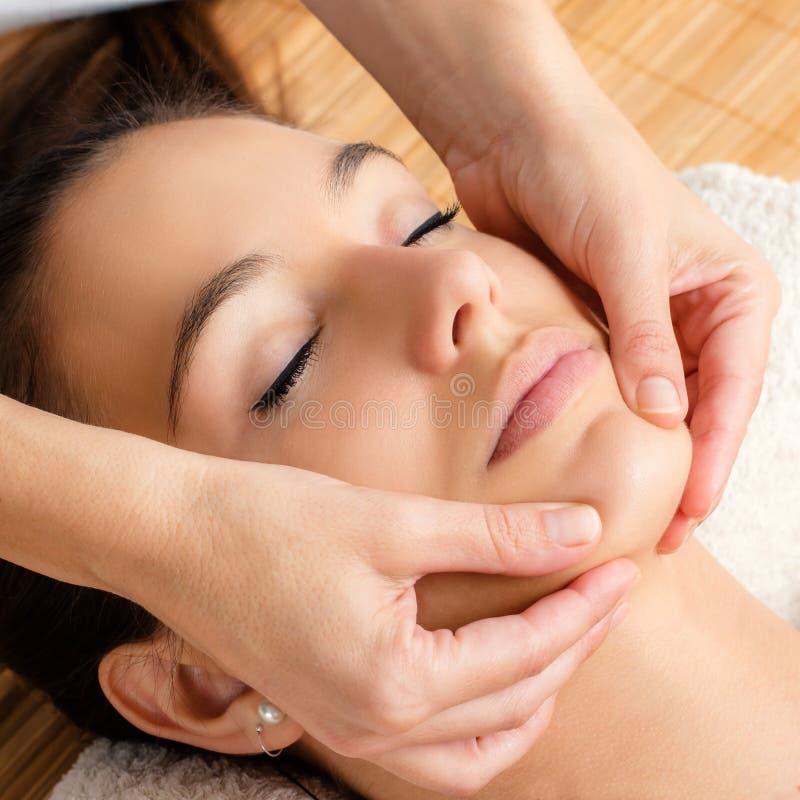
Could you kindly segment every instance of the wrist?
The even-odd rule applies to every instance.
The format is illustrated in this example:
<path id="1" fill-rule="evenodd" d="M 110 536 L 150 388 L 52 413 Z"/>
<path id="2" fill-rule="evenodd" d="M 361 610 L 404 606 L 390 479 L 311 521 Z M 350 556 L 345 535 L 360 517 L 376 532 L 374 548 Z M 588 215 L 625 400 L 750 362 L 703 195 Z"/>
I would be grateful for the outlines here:
<path id="1" fill-rule="evenodd" d="M 364 0 L 345 4 L 338 0 L 305 0 L 306 5 L 376 78 L 448 166 L 458 166 L 458 160 L 477 160 L 502 136 L 519 124 L 545 133 L 556 126 L 571 105 L 578 104 L 592 82 L 555 17 L 543 0 L 488 0 L 478 3 L 465 3 L 461 0 Z"/>
<path id="2" fill-rule="evenodd" d="M 183 545 L 175 534 L 177 521 L 185 518 L 192 506 L 192 493 L 199 491 L 193 476 L 202 470 L 202 457 L 124 432 L 75 422 L 28 406 L 0 395 L 0 438 L 3 442 L 4 458 L 0 460 L 0 504 L 0 557 L 60 581 L 111 591 L 140 601 L 139 590 L 161 567 L 168 549 Z"/>
<path id="3" fill-rule="evenodd" d="M 184 594 L 190 585 L 185 581 L 194 578 L 202 561 L 202 546 L 208 532 L 209 464 L 217 459 L 131 435 L 126 445 L 127 460 L 117 482 L 125 496 L 117 526 L 106 533 L 107 543 L 95 543 L 94 550 L 101 555 L 92 563 L 92 576 L 97 587 L 123 596 L 142 605 L 160 617 L 178 597 L 173 591 Z"/>
<path id="4" fill-rule="evenodd" d="M 587 72 L 565 33 L 547 6 L 538 2 L 525 3 L 523 8 L 512 2 L 500 21 L 495 21 L 485 42 L 475 42 L 478 57 L 466 59 L 461 52 L 462 63 L 455 65 L 423 94 L 415 116 L 409 116 L 451 172 L 492 155 L 519 132 L 523 133 L 528 149 L 528 158 L 544 155 L 578 127 L 582 118 L 610 102 Z M 530 141 L 541 142 L 541 147 L 530 153 Z"/>

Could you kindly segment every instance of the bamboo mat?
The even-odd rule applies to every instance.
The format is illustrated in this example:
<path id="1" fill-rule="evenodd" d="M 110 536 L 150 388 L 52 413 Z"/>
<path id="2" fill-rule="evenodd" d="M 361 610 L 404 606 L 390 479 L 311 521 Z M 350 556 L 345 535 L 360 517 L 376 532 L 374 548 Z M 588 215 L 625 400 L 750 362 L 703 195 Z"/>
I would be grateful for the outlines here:
<path id="1" fill-rule="evenodd" d="M 679 169 L 709 161 L 736 161 L 757 171 L 800 179 L 800 19 L 798 0 L 557 0 L 553 5 L 590 71 L 670 168 Z M 370 139 L 397 152 L 428 187 L 437 202 L 450 200 L 452 190 L 445 170 L 380 87 L 296 0 L 217 0 L 214 18 L 272 110 L 303 127 L 344 140 Z M 38 800 L 45 797 L 85 744 L 78 731 L 57 713 L 39 692 L 31 691 L 8 670 L 0 671 L 0 797 L 4 800 Z M 18 39 L 13 34 L 0 39 L 0 60 Z"/>

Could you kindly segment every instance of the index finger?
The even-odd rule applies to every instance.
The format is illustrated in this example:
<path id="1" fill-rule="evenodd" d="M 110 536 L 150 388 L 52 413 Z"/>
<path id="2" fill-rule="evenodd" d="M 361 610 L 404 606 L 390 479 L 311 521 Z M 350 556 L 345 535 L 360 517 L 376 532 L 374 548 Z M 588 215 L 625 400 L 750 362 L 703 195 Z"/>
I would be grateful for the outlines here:
<path id="1" fill-rule="evenodd" d="M 748 297 L 710 333 L 700 352 L 697 369 L 697 398 L 690 422 L 693 450 L 692 462 L 686 486 L 680 504 L 680 511 L 690 522 L 701 520 L 709 514 L 722 493 L 753 412 L 758 404 L 769 350 L 771 323 L 774 312 L 767 293 L 754 293 Z M 681 545 L 669 531 L 658 545 L 663 552 Z"/>
<path id="2" fill-rule="evenodd" d="M 387 673 L 393 669 L 395 677 L 391 684 L 396 693 L 399 685 L 405 707 L 414 709 L 416 717 L 403 730 L 415 727 L 441 711 L 504 689 L 545 669 L 612 610 L 638 579 L 639 569 L 630 559 L 619 558 L 588 570 L 562 589 L 540 599 L 521 613 L 475 620 L 453 631 L 446 628 L 430 632 L 419 625 L 383 626 L 383 640 L 375 650 L 386 654 Z"/>

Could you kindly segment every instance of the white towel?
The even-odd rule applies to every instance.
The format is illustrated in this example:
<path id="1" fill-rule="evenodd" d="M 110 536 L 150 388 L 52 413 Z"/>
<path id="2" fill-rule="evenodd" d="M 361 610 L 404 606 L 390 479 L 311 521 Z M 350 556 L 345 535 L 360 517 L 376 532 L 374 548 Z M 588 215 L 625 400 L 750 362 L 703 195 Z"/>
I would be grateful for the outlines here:
<path id="1" fill-rule="evenodd" d="M 763 392 L 722 500 L 715 514 L 698 529 L 697 536 L 754 595 L 800 629 L 800 183 L 757 175 L 735 164 L 710 164 L 683 172 L 680 177 L 725 221 L 765 254 L 774 266 L 782 284 L 783 300 L 775 325 Z M 194 800 L 298 800 L 309 795 L 292 781 L 292 777 L 318 797 L 333 800 L 348 796 L 328 779 L 310 773 L 297 763 L 281 760 L 280 768 L 291 777 L 279 774 L 268 759 L 230 759 L 210 754 L 180 757 L 163 747 L 96 740 L 83 753 L 54 791 L 50 800 L 165 800 L 185 797 Z"/>

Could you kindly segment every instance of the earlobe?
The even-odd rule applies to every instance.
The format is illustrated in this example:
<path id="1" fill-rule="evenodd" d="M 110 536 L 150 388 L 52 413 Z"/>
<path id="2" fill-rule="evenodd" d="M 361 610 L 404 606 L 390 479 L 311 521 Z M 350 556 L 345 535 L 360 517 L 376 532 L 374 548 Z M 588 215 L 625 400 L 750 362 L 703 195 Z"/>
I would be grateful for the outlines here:
<path id="1" fill-rule="evenodd" d="M 290 746 L 303 735 L 303 728 L 287 716 L 276 724 L 264 725 L 257 711 L 264 699 L 262 695 L 221 670 L 203 654 L 185 646 L 176 665 L 160 642 L 152 640 L 127 643 L 106 654 L 99 665 L 98 678 L 102 690 L 115 709 L 133 725 L 149 734 L 216 752 L 235 754 L 260 753 L 264 749 L 274 751 Z M 262 728 L 260 739 L 256 728 L 260 722 Z"/>

